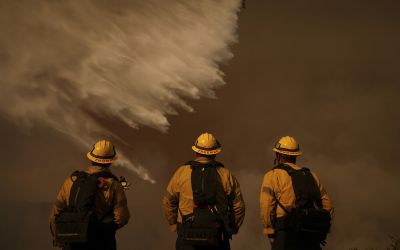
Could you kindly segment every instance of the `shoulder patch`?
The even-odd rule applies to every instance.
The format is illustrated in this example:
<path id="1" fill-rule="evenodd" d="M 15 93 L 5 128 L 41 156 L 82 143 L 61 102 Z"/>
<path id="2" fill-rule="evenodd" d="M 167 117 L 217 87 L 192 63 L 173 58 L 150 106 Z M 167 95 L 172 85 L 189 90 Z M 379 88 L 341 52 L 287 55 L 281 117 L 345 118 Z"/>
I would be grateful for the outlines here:
<path id="1" fill-rule="evenodd" d="M 274 194 L 273 190 L 269 187 L 264 186 L 262 189 L 262 192 L 266 193 L 272 196 L 274 195 Z"/>

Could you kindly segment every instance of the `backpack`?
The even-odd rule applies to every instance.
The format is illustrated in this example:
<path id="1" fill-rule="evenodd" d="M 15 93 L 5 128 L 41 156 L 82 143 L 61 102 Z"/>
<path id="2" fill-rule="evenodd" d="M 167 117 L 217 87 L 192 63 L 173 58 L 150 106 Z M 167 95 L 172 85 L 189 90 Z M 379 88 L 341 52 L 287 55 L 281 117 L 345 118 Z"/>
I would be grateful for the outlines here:
<path id="1" fill-rule="evenodd" d="M 191 178 L 194 206 L 193 213 L 183 216 L 181 212 L 182 220 L 182 224 L 178 230 L 178 234 L 186 244 L 194 246 L 218 246 L 223 240 L 225 222 L 222 215 L 219 212 L 216 206 L 216 195 L 218 188 L 222 188 L 217 170 L 218 167 L 224 167 L 221 163 L 214 161 L 204 164 L 194 161 L 192 161 L 185 164 L 191 166 L 192 171 Z"/>
<path id="2" fill-rule="evenodd" d="M 323 244 L 329 231 L 331 224 L 331 217 L 329 211 L 322 208 L 321 194 L 317 184 L 311 172 L 308 168 L 304 168 L 296 170 L 284 164 L 280 164 L 273 169 L 284 169 L 291 177 L 296 200 L 295 201 L 295 207 L 289 211 L 282 205 L 276 197 L 275 198 L 279 206 L 285 211 L 286 215 L 275 220 L 275 228 L 278 230 L 284 230 L 289 229 L 320 241 Z"/>
<path id="3" fill-rule="evenodd" d="M 73 183 L 70 192 L 69 203 L 67 209 L 58 216 L 55 221 L 56 225 L 56 241 L 61 244 L 78 243 L 85 243 L 96 236 L 96 232 L 97 222 L 100 221 L 94 212 L 95 200 L 95 196 L 99 189 L 99 177 L 117 179 L 110 171 L 103 171 L 93 174 L 89 174 L 82 171 L 76 171 L 70 176 Z"/>

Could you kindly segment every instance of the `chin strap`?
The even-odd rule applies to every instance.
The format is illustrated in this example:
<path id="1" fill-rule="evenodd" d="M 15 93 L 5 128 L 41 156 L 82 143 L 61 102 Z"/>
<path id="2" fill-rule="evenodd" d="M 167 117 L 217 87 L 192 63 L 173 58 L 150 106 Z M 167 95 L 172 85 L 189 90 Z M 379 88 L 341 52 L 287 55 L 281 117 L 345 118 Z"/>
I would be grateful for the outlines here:
<path id="1" fill-rule="evenodd" d="M 279 164 L 280 156 L 277 152 L 276 155 L 276 156 L 274 160 L 274 165 L 277 166 Z"/>

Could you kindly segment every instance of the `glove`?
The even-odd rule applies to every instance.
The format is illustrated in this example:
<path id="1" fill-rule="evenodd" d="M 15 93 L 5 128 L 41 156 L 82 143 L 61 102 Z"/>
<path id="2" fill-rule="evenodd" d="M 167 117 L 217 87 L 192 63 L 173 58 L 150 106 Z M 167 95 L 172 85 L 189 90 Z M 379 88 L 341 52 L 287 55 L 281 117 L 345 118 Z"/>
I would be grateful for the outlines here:
<path id="1" fill-rule="evenodd" d="M 177 224 L 172 224 L 174 225 L 170 225 L 170 230 L 173 232 L 177 232 Z"/>
<path id="2" fill-rule="evenodd" d="M 275 240 L 276 234 L 276 233 L 272 234 L 268 234 L 268 239 L 271 245 L 272 245 Z"/>

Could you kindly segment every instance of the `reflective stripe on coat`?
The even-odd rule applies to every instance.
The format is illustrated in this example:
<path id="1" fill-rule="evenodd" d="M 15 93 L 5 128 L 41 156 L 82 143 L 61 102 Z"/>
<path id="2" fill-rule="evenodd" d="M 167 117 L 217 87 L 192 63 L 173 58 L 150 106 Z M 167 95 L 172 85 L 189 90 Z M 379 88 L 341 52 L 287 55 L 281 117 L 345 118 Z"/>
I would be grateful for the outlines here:
<path id="1" fill-rule="evenodd" d="M 275 230 L 273 226 L 273 219 L 285 216 L 285 211 L 278 205 L 274 197 L 278 199 L 283 206 L 289 210 L 295 206 L 295 194 L 293 189 L 291 177 L 289 175 L 285 170 L 279 169 L 272 169 L 265 174 L 261 188 L 260 195 L 260 203 L 261 221 L 263 225 L 263 234 L 274 234 Z M 321 193 L 322 204 L 323 208 L 327 210 L 331 213 L 331 218 L 333 215 L 333 209 L 331 201 L 326 191 L 323 187 L 315 173 L 311 171 L 312 174 L 318 186 Z M 301 167 L 291 163 L 284 163 L 296 170 L 301 169 Z"/>

